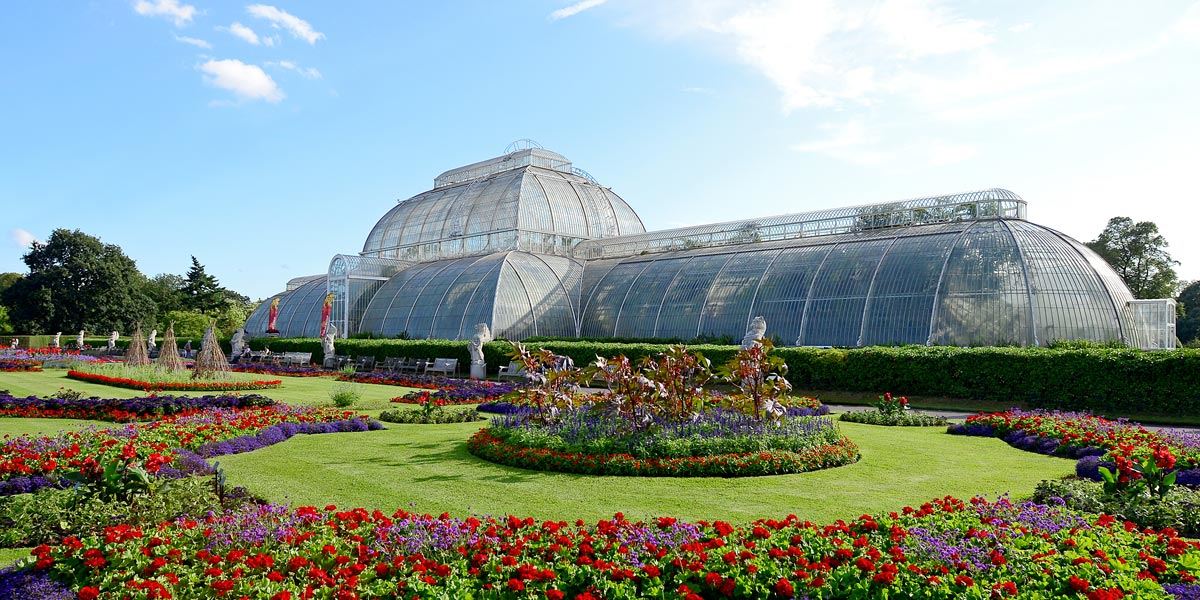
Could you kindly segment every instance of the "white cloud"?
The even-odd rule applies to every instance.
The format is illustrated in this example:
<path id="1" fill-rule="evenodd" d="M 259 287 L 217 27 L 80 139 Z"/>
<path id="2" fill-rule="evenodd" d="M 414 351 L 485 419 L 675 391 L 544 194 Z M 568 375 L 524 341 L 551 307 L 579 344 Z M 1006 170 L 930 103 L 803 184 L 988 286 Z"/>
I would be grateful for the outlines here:
<path id="1" fill-rule="evenodd" d="M 1172 28 L 1172 33 L 1188 36 L 1200 39 L 1200 1 L 1192 4 L 1176 22 Z"/>
<path id="2" fill-rule="evenodd" d="M 205 75 L 205 81 L 215 87 L 227 90 L 233 93 L 241 100 L 262 100 L 272 103 L 277 103 L 284 99 L 285 95 L 272 78 L 262 69 L 256 65 L 247 64 L 235 59 L 225 59 L 221 60 L 209 60 L 198 67 Z"/>
<path id="3" fill-rule="evenodd" d="M 994 39 L 984 31 L 986 24 L 978 20 L 963 18 L 929 0 L 885 0 L 873 13 L 869 22 L 869 26 L 885 34 L 890 40 L 892 45 L 908 58 L 953 54 L 982 47 L 991 43 Z"/>
<path id="4" fill-rule="evenodd" d="M 296 72 L 305 77 L 311 79 L 319 79 L 323 77 L 318 69 L 310 67 L 308 68 L 302 67 L 290 60 L 282 60 L 280 61 L 271 61 L 264 64 L 267 66 L 276 67 Z"/>
<path id="5" fill-rule="evenodd" d="M 855 118 L 841 124 L 823 124 L 819 128 L 830 133 L 828 137 L 794 144 L 791 149 L 800 152 L 821 154 L 835 159 L 860 165 L 878 165 L 891 158 L 890 153 L 879 150 L 878 146 L 881 140 L 876 132 L 870 131 L 862 119 Z"/>
<path id="6" fill-rule="evenodd" d="M 567 18 L 588 10 L 605 4 L 608 0 L 582 0 L 571 5 L 555 10 L 549 15 L 549 19 L 555 21 Z"/>
<path id="7" fill-rule="evenodd" d="M 262 45 L 259 36 L 250 28 L 237 21 L 226 27 L 217 27 L 217 30 L 227 32 L 252 45 Z"/>
<path id="8" fill-rule="evenodd" d="M 712 96 L 716 94 L 715 90 L 707 87 L 692 86 L 682 87 L 680 91 L 686 93 Z"/>
<path id="9" fill-rule="evenodd" d="M 29 248 L 34 243 L 38 241 L 35 235 L 24 229 L 16 228 L 10 231 L 10 236 L 13 242 L 18 246 L 24 248 Z"/>
<path id="10" fill-rule="evenodd" d="M 140 15 L 154 17 L 162 17 L 172 20 L 175 26 L 180 27 L 191 23 L 197 12 L 196 6 L 181 3 L 177 0 L 137 0 L 132 7 Z"/>
<path id="11" fill-rule="evenodd" d="M 205 40 L 197 38 L 175 35 L 174 39 L 179 42 L 205 49 L 211 49 L 212 45 Z"/>
<path id="12" fill-rule="evenodd" d="M 924 144 L 925 148 L 924 157 L 930 166 L 943 166 L 958 163 L 972 158 L 978 154 L 978 148 L 972 145 L 948 142 L 944 140 L 930 140 Z"/>
<path id="13" fill-rule="evenodd" d="M 274 27 L 286 29 L 295 37 L 304 40 L 311 45 L 315 44 L 318 40 L 326 38 L 323 33 L 315 31 L 310 23 L 274 6 L 259 4 L 247 6 L 247 12 L 255 17 L 268 20 Z"/>
<path id="14" fill-rule="evenodd" d="M 1008 30 L 1013 33 L 1023 33 L 1029 31 L 1035 25 L 1031 22 L 1022 22 L 1009 27 Z"/>

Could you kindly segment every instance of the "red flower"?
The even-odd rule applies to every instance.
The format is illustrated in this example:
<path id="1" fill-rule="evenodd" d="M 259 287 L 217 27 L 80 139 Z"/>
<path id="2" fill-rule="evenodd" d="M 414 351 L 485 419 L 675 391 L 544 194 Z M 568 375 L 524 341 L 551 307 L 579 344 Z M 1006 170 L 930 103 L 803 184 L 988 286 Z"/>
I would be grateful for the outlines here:
<path id="1" fill-rule="evenodd" d="M 774 586 L 775 592 L 786 597 L 792 597 L 794 594 L 794 589 L 790 581 L 785 578 L 780 578 Z"/>
<path id="2" fill-rule="evenodd" d="M 99 596 L 100 593 L 98 588 L 91 586 L 87 586 L 79 589 L 78 596 L 79 600 L 96 600 Z"/>
<path id="3" fill-rule="evenodd" d="M 1090 589 L 1091 585 L 1087 580 L 1079 578 L 1078 576 L 1072 575 L 1068 581 L 1069 587 L 1076 592 L 1086 592 Z"/>

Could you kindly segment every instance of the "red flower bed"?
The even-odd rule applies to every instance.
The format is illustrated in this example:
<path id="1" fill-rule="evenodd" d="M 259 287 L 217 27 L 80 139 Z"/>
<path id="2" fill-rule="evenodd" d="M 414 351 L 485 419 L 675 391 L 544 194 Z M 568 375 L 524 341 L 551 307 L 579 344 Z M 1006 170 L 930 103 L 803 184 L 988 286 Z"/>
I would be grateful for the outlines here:
<path id="1" fill-rule="evenodd" d="M 104 375 L 74 370 L 70 370 L 67 374 L 68 378 L 94 383 L 150 392 L 155 391 L 229 391 L 271 389 L 281 386 L 282 380 L 242 381 L 208 381 L 196 380 L 184 382 L 151 382 L 119 377 L 112 377 Z"/>
<path id="2" fill-rule="evenodd" d="M 1108 516 L 1085 515 L 1060 507 L 976 499 L 966 502 L 947 497 L 901 511 L 820 525 L 791 516 L 735 526 L 720 520 L 689 523 L 665 516 L 649 523 L 628 521 L 622 514 L 593 524 L 508 517 L 457 518 L 352 509 L 262 506 L 194 519 L 181 519 L 146 530 L 126 525 L 110 526 L 103 535 L 36 547 L 25 564 L 33 573 L 70 586 L 82 598 L 248 598 L 274 600 L 385 598 L 479 598 L 581 600 L 744 598 L 1072 598 L 1076 599 L 1169 598 L 1164 588 L 1191 590 L 1200 566 L 1200 543 L 1180 539 L 1172 530 L 1146 531 Z"/>
<path id="3" fill-rule="evenodd" d="M 43 371 L 39 361 L 28 359 L 0 359 L 0 372 L 34 372 Z"/>
<path id="4" fill-rule="evenodd" d="M 799 452 L 773 450 L 760 452 L 671 458 L 637 458 L 628 454 L 584 454 L 540 448 L 530 448 L 510 443 L 494 436 L 485 428 L 469 439 L 467 447 L 472 454 L 493 462 L 527 469 L 598 475 L 662 476 L 672 477 L 708 476 L 729 477 L 771 475 L 805 472 L 849 464 L 857 461 L 860 455 L 858 447 L 845 436 L 838 442 Z"/>

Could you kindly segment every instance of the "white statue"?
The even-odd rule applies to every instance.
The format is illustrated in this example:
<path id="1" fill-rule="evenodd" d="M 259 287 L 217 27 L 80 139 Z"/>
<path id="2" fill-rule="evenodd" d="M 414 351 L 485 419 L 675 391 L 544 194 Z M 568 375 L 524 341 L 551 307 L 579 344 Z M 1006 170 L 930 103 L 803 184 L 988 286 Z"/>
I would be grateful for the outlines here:
<path id="1" fill-rule="evenodd" d="M 110 335 L 107 342 L 107 347 L 110 352 L 116 349 L 116 343 L 119 338 L 119 334 L 117 330 L 113 330 Z"/>
<path id="2" fill-rule="evenodd" d="M 151 353 L 157 349 L 156 339 L 157 333 L 157 329 L 152 329 L 149 335 L 147 342 L 148 349 Z"/>
<path id="3" fill-rule="evenodd" d="M 334 343 L 337 333 L 337 328 L 333 323 L 329 323 L 326 334 L 322 340 L 322 348 L 326 359 L 328 359 L 335 356 L 335 347 Z"/>
<path id="4" fill-rule="evenodd" d="M 17 349 L 19 346 L 19 339 L 15 337 L 11 339 L 10 346 L 13 349 Z"/>
<path id="5" fill-rule="evenodd" d="M 471 365 L 482 365 L 486 364 L 483 349 L 484 344 L 494 340 L 487 323 L 480 323 L 475 325 L 475 332 L 468 344 L 468 350 L 471 357 Z"/>
<path id="6" fill-rule="evenodd" d="M 53 337 L 51 344 L 51 348 L 60 348 L 61 338 L 62 332 L 57 332 Z"/>
<path id="7" fill-rule="evenodd" d="M 76 340 L 77 350 L 83 350 L 84 346 L 85 330 L 81 329 L 78 333 Z"/>
<path id="8" fill-rule="evenodd" d="M 245 329 L 241 328 L 234 333 L 231 339 L 231 358 L 240 358 L 246 350 L 245 335 Z"/>
<path id="9" fill-rule="evenodd" d="M 741 343 L 741 349 L 745 350 L 757 346 L 761 346 L 761 340 L 765 334 L 767 326 L 765 319 L 760 315 L 752 319 Z"/>

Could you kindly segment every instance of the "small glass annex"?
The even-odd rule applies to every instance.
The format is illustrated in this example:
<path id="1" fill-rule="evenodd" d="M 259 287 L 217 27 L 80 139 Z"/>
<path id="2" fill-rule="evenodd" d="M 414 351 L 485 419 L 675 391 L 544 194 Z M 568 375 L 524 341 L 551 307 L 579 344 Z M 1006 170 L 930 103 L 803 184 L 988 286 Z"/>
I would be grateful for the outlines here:
<path id="1" fill-rule="evenodd" d="M 469 338 L 476 323 L 487 323 L 498 338 L 519 339 L 531 336 L 696 338 L 704 335 L 740 338 L 752 318 L 763 315 L 770 334 L 786 344 L 832 346 L 887 344 L 990 345 L 1042 345 L 1059 340 L 1119 341 L 1143 347 L 1173 346 L 1173 322 L 1132 296 L 1117 274 L 1097 255 L 1072 238 L 1026 220 L 1026 202 L 1011 191 L 998 189 L 645 233 L 641 220 L 625 201 L 558 154 L 534 146 L 446 172 L 437 178 L 433 189 L 399 203 L 372 228 L 360 255 L 335 255 L 327 274 L 295 280 L 282 295 L 277 327 L 284 336 L 315 336 L 326 292 L 334 293 L 332 319 L 342 336 L 366 331 L 386 337 Z M 266 331 L 266 303 L 247 320 L 247 332 L 256 337 Z"/>

